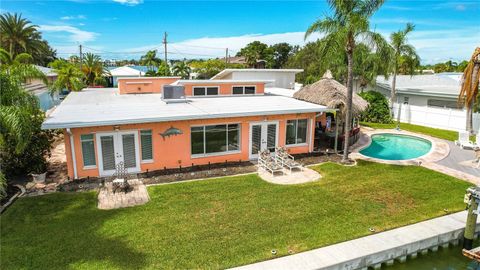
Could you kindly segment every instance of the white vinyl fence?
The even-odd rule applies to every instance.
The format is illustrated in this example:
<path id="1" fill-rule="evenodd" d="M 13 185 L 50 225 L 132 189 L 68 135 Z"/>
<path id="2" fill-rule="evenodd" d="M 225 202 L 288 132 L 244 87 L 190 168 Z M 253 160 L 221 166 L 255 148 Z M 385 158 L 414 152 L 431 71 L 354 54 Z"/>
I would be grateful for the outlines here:
<path id="1" fill-rule="evenodd" d="M 436 128 L 459 131 L 457 130 L 465 130 L 466 126 L 466 111 L 464 110 L 418 106 L 406 104 L 401 104 L 400 117 L 400 122 L 408 123 Z M 473 113 L 473 127 L 475 131 L 478 131 L 480 127 L 480 113 Z M 395 120 L 397 120 L 399 111 L 398 106 L 400 104 L 394 103 L 394 110 Z"/>

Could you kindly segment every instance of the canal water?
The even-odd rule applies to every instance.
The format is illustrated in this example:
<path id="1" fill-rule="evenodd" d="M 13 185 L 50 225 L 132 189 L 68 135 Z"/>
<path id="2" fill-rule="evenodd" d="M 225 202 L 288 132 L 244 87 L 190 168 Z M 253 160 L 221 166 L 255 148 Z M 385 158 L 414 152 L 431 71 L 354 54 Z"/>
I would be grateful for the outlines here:
<path id="1" fill-rule="evenodd" d="M 439 248 L 437 252 L 429 252 L 428 254 L 424 255 L 419 254 L 417 258 L 413 259 L 408 258 L 405 263 L 401 263 L 395 262 L 394 265 L 381 268 L 387 270 L 480 270 L 480 264 L 468 259 L 462 255 L 461 250 L 461 244 L 460 246 L 445 248 Z"/>

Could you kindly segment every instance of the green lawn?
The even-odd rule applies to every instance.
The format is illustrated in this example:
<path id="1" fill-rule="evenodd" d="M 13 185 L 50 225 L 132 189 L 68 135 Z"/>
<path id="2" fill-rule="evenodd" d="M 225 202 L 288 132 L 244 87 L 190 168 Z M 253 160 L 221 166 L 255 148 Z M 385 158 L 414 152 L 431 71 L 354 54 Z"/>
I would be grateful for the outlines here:
<path id="1" fill-rule="evenodd" d="M 145 205 L 131 208 L 104 211 L 96 209 L 96 193 L 59 193 L 37 197 L 20 199 L 1 216 L 0 254 L 2 269 L 115 269 L 119 268 L 138 269 L 142 268 L 157 269 L 206 269 L 231 267 L 272 258 L 269 250 L 277 249 L 280 255 L 286 255 L 289 250 L 299 252 L 367 235 L 369 227 L 384 230 L 443 215 L 446 207 L 450 212 L 464 210 L 463 195 L 469 183 L 420 167 L 404 167 L 360 161 L 357 167 L 344 167 L 338 164 L 326 163 L 315 168 L 324 175 L 320 182 L 291 186 L 274 185 L 263 181 L 254 174 L 243 176 L 149 187 L 151 201 Z"/>
<path id="2" fill-rule="evenodd" d="M 454 131 L 440 129 L 411 124 L 405 123 L 400 123 L 400 129 L 413 132 L 428 135 L 434 137 L 451 141 L 454 141 L 458 139 L 458 132 Z M 384 124 L 365 122 L 361 122 L 361 125 L 377 129 L 391 129 L 396 128 L 397 124 L 396 123 L 390 124 Z M 475 141 L 475 137 L 473 135 L 470 140 Z"/>

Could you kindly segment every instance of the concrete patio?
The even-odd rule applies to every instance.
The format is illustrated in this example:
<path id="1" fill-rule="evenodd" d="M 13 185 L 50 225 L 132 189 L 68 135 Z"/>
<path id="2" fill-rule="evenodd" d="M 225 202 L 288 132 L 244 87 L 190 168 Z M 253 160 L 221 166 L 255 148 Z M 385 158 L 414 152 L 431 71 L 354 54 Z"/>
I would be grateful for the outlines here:
<path id="1" fill-rule="evenodd" d="M 103 210 L 128 207 L 142 205 L 148 202 L 150 198 L 149 197 L 148 192 L 144 184 L 140 180 L 136 179 L 127 180 L 130 185 L 130 191 L 126 192 L 122 192 L 118 191 L 114 193 L 111 182 L 106 183 L 101 189 L 98 196 L 98 208 Z"/>
<path id="2" fill-rule="evenodd" d="M 271 173 L 259 168 L 258 175 L 264 180 L 270 183 L 283 185 L 300 184 L 316 181 L 320 179 L 321 175 L 317 172 L 313 170 L 308 168 L 304 168 L 303 171 L 297 169 L 290 172 L 290 170 L 284 169 L 284 175 L 277 173 L 273 176 Z"/>

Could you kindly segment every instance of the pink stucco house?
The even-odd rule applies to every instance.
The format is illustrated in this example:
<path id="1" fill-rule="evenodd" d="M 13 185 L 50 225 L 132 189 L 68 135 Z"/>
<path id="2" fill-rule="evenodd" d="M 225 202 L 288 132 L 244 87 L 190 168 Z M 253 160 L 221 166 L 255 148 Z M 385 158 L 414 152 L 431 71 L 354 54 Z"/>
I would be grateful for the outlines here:
<path id="1" fill-rule="evenodd" d="M 275 80 L 252 78 L 235 79 L 183 80 L 177 77 L 152 77 L 118 78 L 118 88 L 86 89 L 79 92 L 72 92 L 49 116 L 42 125 L 44 129 L 64 129 L 69 177 L 74 179 L 86 177 L 108 176 L 113 173 L 116 164 L 123 161 L 129 172 L 139 172 L 220 162 L 256 159 L 259 150 L 272 149 L 276 146 L 286 146 L 292 154 L 307 153 L 313 150 L 315 123 L 317 116 L 329 110 L 324 106 L 298 100 L 288 96 L 272 94 L 276 91 L 266 91 Z M 294 91 L 275 87 L 279 91 Z M 293 73 L 302 71 L 292 69 Z"/>

